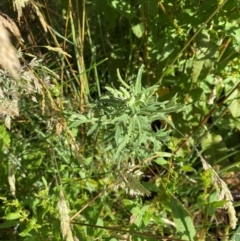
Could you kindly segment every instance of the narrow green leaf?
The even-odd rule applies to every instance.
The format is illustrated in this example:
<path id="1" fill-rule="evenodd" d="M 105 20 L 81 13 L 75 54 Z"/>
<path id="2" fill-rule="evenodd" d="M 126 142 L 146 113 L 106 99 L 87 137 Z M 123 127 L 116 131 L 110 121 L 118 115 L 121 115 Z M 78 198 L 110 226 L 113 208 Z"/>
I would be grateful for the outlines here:
<path id="1" fill-rule="evenodd" d="M 138 72 L 137 77 L 136 83 L 135 86 L 135 92 L 134 94 L 136 95 L 140 93 L 141 93 L 142 87 L 142 82 L 141 84 L 142 78 L 142 76 L 144 65 L 142 64 Z"/>
<path id="2" fill-rule="evenodd" d="M 121 152 L 127 144 L 129 140 L 129 137 L 127 136 L 125 136 L 123 140 L 118 147 L 118 148 L 115 155 L 116 159 L 119 159 Z"/>
<path id="3" fill-rule="evenodd" d="M 78 127 L 79 126 L 83 124 L 84 123 L 88 123 L 95 122 L 93 121 L 97 119 L 91 119 L 91 120 L 83 116 L 81 119 L 76 120 L 75 119 L 69 127 L 70 128 Z"/>
<path id="4" fill-rule="evenodd" d="M 156 154 L 160 157 L 171 157 L 174 155 L 172 153 L 164 152 L 156 152 Z"/>
<path id="5" fill-rule="evenodd" d="M 119 69 L 117 69 L 117 75 L 120 82 L 128 89 L 130 89 L 130 86 L 126 83 L 124 81 L 121 76 Z"/>
<path id="6" fill-rule="evenodd" d="M 94 123 L 96 124 L 93 124 L 89 130 L 88 129 L 87 135 L 90 135 L 94 133 L 96 134 L 98 129 L 99 123 Z"/>
<path id="7" fill-rule="evenodd" d="M 46 189 L 48 189 L 48 186 L 47 181 L 43 175 L 42 177 L 41 177 L 43 182 Z"/>
<path id="8" fill-rule="evenodd" d="M 192 166 L 188 165 L 183 165 L 182 168 L 183 171 L 188 172 L 195 172 L 196 174 L 196 171 Z"/>

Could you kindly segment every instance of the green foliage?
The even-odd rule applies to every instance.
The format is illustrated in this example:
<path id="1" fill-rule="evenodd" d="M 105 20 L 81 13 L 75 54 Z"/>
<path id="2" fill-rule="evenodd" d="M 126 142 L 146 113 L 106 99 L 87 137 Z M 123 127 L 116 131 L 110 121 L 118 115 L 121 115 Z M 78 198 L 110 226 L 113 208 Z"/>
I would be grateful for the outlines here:
<path id="1" fill-rule="evenodd" d="M 187 211 L 175 198 L 171 198 L 170 200 L 170 204 L 174 221 L 176 226 L 177 232 L 179 232 L 181 239 L 186 240 L 190 240 L 188 241 L 194 240 L 196 233 L 196 232 L 192 219 Z"/>
<path id="2" fill-rule="evenodd" d="M 148 88 L 143 88 L 141 84 L 141 79 L 143 68 L 140 68 L 134 85 L 128 85 L 120 79 L 123 85 L 119 87 L 119 90 L 115 88 L 105 87 L 108 93 L 100 98 L 96 104 L 92 104 L 91 107 L 92 112 L 88 112 L 87 117 L 83 115 L 74 115 L 70 117 L 71 122 L 70 129 L 84 123 L 92 123 L 87 135 L 93 134 L 97 139 L 97 133 L 104 133 L 101 137 L 103 140 L 106 150 L 115 153 L 114 158 L 118 163 L 119 167 L 122 160 L 128 161 L 131 156 L 139 160 L 147 159 L 157 151 L 161 150 L 162 145 L 170 141 L 169 136 L 169 131 L 160 128 L 155 134 L 151 128 L 151 123 L 157 120 L 162 120 L 174 127 L 172 123 L 168 119 L 166 115 L 172 112 L 177 112 L 183 109 L 181 106 L 176 104 L 176 97 L 173 97 L 171 101 L 158 102 L 156 94 L 158 86 L 152 86 Z M 140 145 L 142 148 L 138 149 Z"/>
<path id="3" fill-rule="evenodd" d="M 64 0 L 52 2 L 30 2 L 24 11 L 16 0 L 14 7 L 21 17 L 22 49 L 25 66 L 21 70 L 21 79 L 16 83 L 0 72 L 0 115 L 5 118 L 5 125 L 0 125 L 0 155 L 1 159 L 0 180 L 0 199 L 1 205 L 0 240 L 75 240 L 116 240 L 151 241 L 168 239 L 191 240 L 238 240 L 239 227 L 230 192 L 239 191 L 239 134 L 240 128 L 239 95 L 239 84 L 240 4 L 239 0 L 208 1 L 186 0 L 177 1 L 173 0 L 105 0 L 69 1 Z M 2 1 L 8 15 L 14 19 L 14 15 L 7 1 Z M 4 15 L 10 31 L 17 36 L 10 20 Z M 19 105 L 12 105 L 16 98 Z M 236 226 L 236 231 L 230 230 Z"/>

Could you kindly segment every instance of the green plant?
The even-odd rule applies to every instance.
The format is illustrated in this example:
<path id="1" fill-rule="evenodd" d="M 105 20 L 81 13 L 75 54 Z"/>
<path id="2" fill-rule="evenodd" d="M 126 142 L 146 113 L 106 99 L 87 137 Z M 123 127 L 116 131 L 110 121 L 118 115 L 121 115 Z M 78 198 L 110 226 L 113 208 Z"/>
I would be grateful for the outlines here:
<path id="1" fill-rule="evenodd" d="M 217 238 L 221 240 L 237 240 L 238 225 L 234 208 L 233 194 L 239 192 L 239 80 L 239 0 L 209 1 L 186 0 L 176 1 L 141 0 L 69 1 L 63 0 L 54 2 L 40 1 L 13 1 L 13 7 L 6 1 L 2 1 L 5 11 L 0 20 L 16 38 L 13 45 L 21 44 L 21 64 L 20 79 L 15 81 L 4 72 L 0 72 L 0 113 L 5 119 L 5 125 L 0 125 L 0 147 L 1 165 L 0 186 L 1 208 L 0 239 L 14 240 L 19 237 L 23 240 L 105 240 L 180 240 L 211 240 Z M 13 23 L 16 17 L 19 21 L 20 25 Z"/>

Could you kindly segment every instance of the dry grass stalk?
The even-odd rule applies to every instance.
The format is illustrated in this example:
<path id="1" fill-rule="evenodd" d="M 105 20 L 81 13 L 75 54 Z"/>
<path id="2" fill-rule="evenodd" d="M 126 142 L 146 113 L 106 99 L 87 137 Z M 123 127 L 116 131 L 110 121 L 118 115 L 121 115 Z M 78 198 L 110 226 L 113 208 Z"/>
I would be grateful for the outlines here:
<path id="1" fill-rule="evenodd" d="M 14 0 L 13 3 L 14 10 L 17 11 L 18 15 L 18 21 L 19 21 L 22 15 L 22 8 L 24 8 L 29 1 L 30 0 Z"/>
<path id="2" fill-rule="evenodd" d="M 18 79 L 18 73 L 20 69 L 20 63 L 18 58 L 17 53 L 13 46 L 11 45 L 8 32 L 7 31 L 3 25 L 4 24 L 0 23 L 0 63 L 1 67 L 7 70 L 8 70 L 9 74 L 15 79 Z"/>
<path id="3" fill-rule="evenodd" d="M 19 29 L 13 20 L 10 18 L 5 14 L 1 12 L 0 13 L 0 21 L 3 25 L 6 28 L 11 31 L 12 34 L 20 41 L 21 41 L 21 35 Z"/>
<path id="4" fill-rule="evenodd" d="M 14 198 L 15 197 L 16 199 L 16 189 L 15 180 L 16 182 L 15 177 L 15 165 L 10 163 L 9 162 L 8 175 L 8 180 L 10 188 L 10 190 Z"/>
<path id="5" fill-rule="evenodd" d="M 61 228 L 62 235 L 64 240 L 70 241 L 74 241 L 74 239 L 72 233 L 70 222 L 69 209 L 66 200 L 64 196 L 63 191 L 60 191 L 58 202 L 58 208 L 60 216 Z"/>
<path id="6" fill-rule="evenodd" d="M 232 229 L 235 229 L 237 224 L 238 219 L 237 218 L 235 209 L 233 205 L 233 198 L 231 193 L 227 186 L 227 185 L 218 175 L 215 171 L 210 164 L 208 164 L 199 151 L 195 148 L 196 151 L 202 163 L 202 165 L 205 171 L 206 170 L 211 169 L 213 174 L 212 182 L 215 187 L 219 190 L 220 188 L 220 193 L 218 199 L 221 200 L 226 200 L 226 203 L 224 207 L 227 209 L 229 220 L 229 224 Z"/>
<path id="7" fill-rule="evenodd" d="M 5 116 L 5 125 L 9 130 L 11 127 L 11 118 L 12 118 L 19 115 L 18 103 L 18 99 L 12 100 L 11 101 L 6 98 L 3 98 L 5 99 L 1 101 L 0 106 L 0 117 Z"/>
<path id="8" fill-rule="evenodd" d="M 32 0 L 31 4 L 35 11 L 42 25 L 42 28 L 43 26 L 45 32 L 47 32 L 48 28 L 48 25 L 45 20 L 42 14 L 39 10 L 39 8 Z"/>

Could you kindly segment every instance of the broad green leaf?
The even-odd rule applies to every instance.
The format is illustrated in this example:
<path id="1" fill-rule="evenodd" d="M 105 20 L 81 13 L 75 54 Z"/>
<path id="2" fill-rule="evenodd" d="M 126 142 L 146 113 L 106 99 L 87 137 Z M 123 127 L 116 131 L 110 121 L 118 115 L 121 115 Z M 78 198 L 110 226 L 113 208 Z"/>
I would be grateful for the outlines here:
<path id="1" fill-rule="evenodd" d="M 192 82 L 195 83 L 197 82 L 201 72 L 203 68 L 204 61 L 202 60 L 196 60 L 193 62 L 192 77 Z"/>
<path id="2" fill-rule="evenodd" d="M 162 158 L 157 158 L 155 161 L 156 163 L 160 165 L 164 165 L 168 163 L 165 159 L 161 157 Z"/>
<path id="3" fill-rule="evenodd" d="M 170 197 L 170 204 L 174 221 L 178 232 L 181 236 L 182 241 L 183 240 L 190 241 L 194 241 L 194 238 L 196 234 L 196 232 L 193 221 L 190 215 L 186 209 L 184 208 L 182 204 L 180 204 L 178 200 L 173 197 Z"/>
<path id="4" fill-rule="evenodd" d="M 74 138 L 75 136 L 75 139 L 78 135 L 79 129 L 77 128 L 73 128 L 70 130 Z"/>
<path id="5" fill-rule="evenodd" d="M 1 224 L 0 225 L 0 229 L 4 229 L 9 228 L 16 226 L 19 222 L 18 220 L 9 220 Z"/>
<path id="6" fill-rule="evenodd" d="M 226 201 L 220 201 L 219 203 L 218 199 L 219 201 L 219 193 L 220 192 L 216 191 L 212 193 L 211 193 L 208 199 L 210 200 L 208 200 L 207 211 L 207 215 L 209 216 L 214 215 L 215 212 L 218 207 L 222 207 Z"/>
<path id="7" fill-rule="evenodd" d="M 151 218 L 151 212 L 149 208 L 149 205 L 147 205 L 143 207 L 142 210 L 143 214 L 142 215 L 142 220 L 144 224 L 145 228 L 149 223 Z"/>
<path id="8" fill-rule="evenodd" d="M 230 240 L 231 241 L 240 241 L 240 227 L 239 225 L 236 231 L 235 231 Z"/>
<path id="9" fill-rule="evenodd" d="M 238 28 L 233 31 L 233 35 L 238 44 L 240 43 L 240 29 Z"/>
<path id="10" fill-rule="evenodd" d="M 149 222 L 151 217 L 149 209 L 149 205 L 146 205 L 141 208 L 137 206 L 138 207 L 134 207 L 131 211 L 131 212 L 135 217 L 134 224 L 138 226 L 138 227 L 142 226 L 143 223 L 145 227 L 146 226 L 147 226 Z"/>
<path id="11" fill-rule="evenodd" d="M 141 182 L 142 185 L 148 190 L 152 192 L 158 192 L 159 190 L 156 185 L 156 184 L 151 183 L 147 182 Z"/>
<path id="12" fill-rule="evenodd" d="M 139 23 L 139 24 L 133 26 L 132 29 L 133 33 L 137 36 L 135 37 L 141 38 L 143 36 L 144 32 L 144 27 L 143 23 Z"/>
<path id="13" fill-rule="evenodd" d="M 10 137 L 8 132 L 7 131 L 5 126 L 4 125 L 0 125 L 0 139 L 4 140 L 3 141 L 3 145 L 8 146 L 9 146 L 10 142 Z"/>
<path id="14" fill-rule="evenodd" d="M 134 216 L 135 217 L 134 224 L 138 227 L 140 227 L 142 223 L 143 219 L 142 221 L 142 217 L 141 213 L 135 213 Z"/>
<path id="15" fill-rule="evenodd" d="M 229 97 L 228 99 L 228 103 L 230 103 L 228 107 L 228 108 L 231 113 L 233 117 L 236 117 L 234 118 L 240 117 L 240 96 L 239 91 L 237 88 Z"/>

